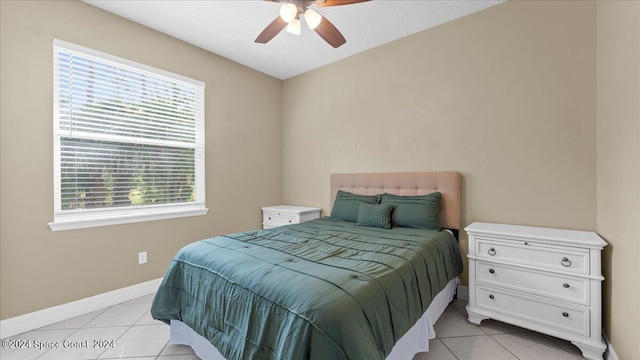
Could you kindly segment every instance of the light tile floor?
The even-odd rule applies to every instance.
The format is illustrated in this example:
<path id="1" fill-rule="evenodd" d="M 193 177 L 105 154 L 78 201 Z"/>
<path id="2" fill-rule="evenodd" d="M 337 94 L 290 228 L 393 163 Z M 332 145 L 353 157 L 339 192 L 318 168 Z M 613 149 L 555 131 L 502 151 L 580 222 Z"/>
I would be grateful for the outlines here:
<path id="1" fill-rule="evenodd" d="M 168 343 L 169 327 L 162 323 L 151 318 L 149 310 L 153 295 L 149 295 L 130 301 L 12 337 L 11 340 L 31 340 L 31 348 L 13 349 L 1 348 L 0 356 L 1 360 L 91 360 L 95 359 L 162 360 L 199 360 L 189 347 Z M 504 359 L 537 360 L 541 359 L 566 360 L 582 359 L 580 352 L 575 346 L 565 341 L 492 320 L 485 320 L 479 327 L 466 321 L 465 301 L 454 300 L 435 325 L 437 338 L 430 341 L 430 352 L 416 355 L 415 360 L 497 360 Z M 50 342 L 55 344 L 67 340 L 66 344 L 75 343 L 81 346 L 86 344 L 88 348 L 35 349 L 36 340 L 43 344 Z M 108 348 L 93 348 L 94 341 L 104 340 Z"/>

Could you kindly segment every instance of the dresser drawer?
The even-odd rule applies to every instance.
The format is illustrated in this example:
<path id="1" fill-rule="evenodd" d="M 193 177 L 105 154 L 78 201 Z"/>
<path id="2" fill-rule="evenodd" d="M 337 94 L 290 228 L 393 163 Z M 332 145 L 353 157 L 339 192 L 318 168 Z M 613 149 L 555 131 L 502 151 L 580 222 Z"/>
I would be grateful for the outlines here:
<path id="1" fill-rule="evenodd" d="M 565 301 L 570 301 L 585 305 L 589 305 L 590 283 L 588 279 L 558 276 L 559 275 L 535 271 L 487 262 L 481 261 L 476 261 L 476 281 L 479 283 L 509 287 L 510 288 L 543 296 Z"/>
<path id="2" fill-rule="evenodd" d="M 484 259 L 496 261 L 508 262 L 520 265 L 526 265 L 569 272 L 584 274 L 589 274 L 589 251 L 576 248 L 569 249 L 560 247 L 555 247 L 539 245 L 535 243 L 527 242 L 518 243 L 514 242 L 502 242 L 497 240 L 478 237 L 476 240 L 476 256 L 480 259 Z"/>
<path id="3" fill-rule="evenodd" d="M 563 306 L 546 303 L 515 292 L 511 293 L 507 291 L 476 285 L 476 302 L 477 306 L 494 312 L 524 319 L 528 321 L 586 336 L 589 336 L 589 309 L 578 306 Z"/>

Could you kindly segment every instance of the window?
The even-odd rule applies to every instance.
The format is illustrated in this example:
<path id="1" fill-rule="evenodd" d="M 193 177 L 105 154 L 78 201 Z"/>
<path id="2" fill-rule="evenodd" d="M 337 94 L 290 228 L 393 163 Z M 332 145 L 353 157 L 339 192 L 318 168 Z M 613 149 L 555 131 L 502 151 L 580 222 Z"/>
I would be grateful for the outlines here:
<path id="1" fill-rule="evenodd" d="M 54 41 L 54 222 L 49 224 L 53 231 L 206 214 L 204 175 L 204 83 L 58 40 Z"/>

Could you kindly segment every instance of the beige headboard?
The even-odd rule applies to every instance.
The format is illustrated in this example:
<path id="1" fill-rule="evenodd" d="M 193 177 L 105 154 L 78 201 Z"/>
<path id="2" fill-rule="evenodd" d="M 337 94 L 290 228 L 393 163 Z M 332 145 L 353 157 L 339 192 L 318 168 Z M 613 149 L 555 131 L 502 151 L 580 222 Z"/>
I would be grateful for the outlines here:
<path id="1" fill-rule="evenodd" d="M 442 194 L 441 208 L 439 220 L 441 228 L 460 230 L 460 215 L 461 189 L 459 172 L 417 172 L 413 173 L 370 173 L 348 174 L 331 174 L 331 209 L 338 190 L 341 190 L 364 195 L 373 195 L 387 192 L 398 195 L 423 195 L 438 191 Z"/>

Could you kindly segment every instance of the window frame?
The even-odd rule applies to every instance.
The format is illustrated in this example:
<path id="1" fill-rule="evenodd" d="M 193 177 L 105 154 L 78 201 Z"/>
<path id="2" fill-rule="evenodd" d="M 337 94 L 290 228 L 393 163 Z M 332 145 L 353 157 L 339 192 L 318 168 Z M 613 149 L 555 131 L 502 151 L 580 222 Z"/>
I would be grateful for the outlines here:
<path id="1" fill-rule="evenodd" d="M 54 38 L 53 45 L 53 135 L 54 221 L 48 224 L 52 231 L 58 231 L 121 224 L 195 216 L 207 215 L 205 189 L 205 142 L 204 113 L 205 107 L 204 100 L 205 86 L 204 82 L 185 77 L 115 56 L 60 40 Z M 101 61 L 128 70 L 157 77 L 191 87 L 196 91 L 195 132 L 194 158 L 196 198 L 194 202 L 189 202 L 155 205 L 145 205 L 125 207 L 62 210 L 61 151 L 60 110 L 58 106 L 60 89 L 55 77 L 59 76 L 58 57 L 59 51 L 64 51 L 74 53 Z"/>

